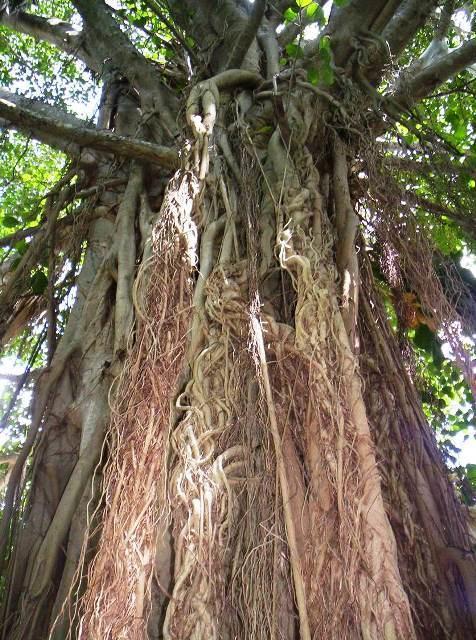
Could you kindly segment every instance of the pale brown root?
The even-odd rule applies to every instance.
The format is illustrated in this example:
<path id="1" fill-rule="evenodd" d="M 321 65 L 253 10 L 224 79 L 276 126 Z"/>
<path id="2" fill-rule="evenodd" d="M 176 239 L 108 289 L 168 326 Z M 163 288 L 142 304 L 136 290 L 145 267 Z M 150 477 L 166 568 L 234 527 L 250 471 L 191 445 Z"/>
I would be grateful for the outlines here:
<path id="1" fill-rule="evenodd" d="M 109 436 L 113 454 L 104 474 L 104 494 L 107 506 L 98 553 L 89 571 L 88 587 L 83 600 L 79 637 L 91 639 L 144 638 L 150 611 L 151 584 L 155 574 L 154 561 L 160 513 L 156 501 L 165 509 L 164 503 L 169 432 L 172 415 L 170 399 L 176 392 L 176 384 L 183 367 L 190 302 L 190 277 L 193 266 L 190 259 L 194 254 L 191 214 L 194 200 L 198 192 L 196 180 L 191 173 L 180 173 L 170 182 L 154 230 L 152 254 L 138 276 L 134 298 L 140 320 L 135 344 L 127 358 L 127 364 L 114 392 L 113 416 Z"/>

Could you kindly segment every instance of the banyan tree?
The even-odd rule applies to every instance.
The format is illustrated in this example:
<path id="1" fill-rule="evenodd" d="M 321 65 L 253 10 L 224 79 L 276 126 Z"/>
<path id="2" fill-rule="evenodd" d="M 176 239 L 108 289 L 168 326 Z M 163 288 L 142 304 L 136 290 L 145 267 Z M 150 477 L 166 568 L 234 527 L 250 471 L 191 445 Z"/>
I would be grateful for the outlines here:
<path id="1" fill-rule="evenodd" d="M 476 61 L 472 3 L 455 0 L 296 0 L 42 0 L 0 3 L 1 252 L 0 338 L 5 358 L 17 353 L 26 368 L 4 392 L 5 477 L 0 530 L 1 639 L 354 640 L 469 639 L 476 635 L 476 567 L 471 529 L 471 467 L 449 469 L 451 434 L 469 425 L 474 382 L 475 281 L 459 260 L 475 247 L 476 107 L 472 66 Z"/>

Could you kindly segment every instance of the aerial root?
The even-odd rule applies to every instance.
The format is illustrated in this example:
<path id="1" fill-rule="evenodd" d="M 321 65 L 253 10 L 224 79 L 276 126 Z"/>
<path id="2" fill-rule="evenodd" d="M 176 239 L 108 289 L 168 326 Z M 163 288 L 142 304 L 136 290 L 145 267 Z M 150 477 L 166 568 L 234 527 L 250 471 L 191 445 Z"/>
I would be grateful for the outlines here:
<path id="1" fill-rule="evenodd" d="M 152 254 L 142 268 L 135 284 L 134 303 L 139 320 L 135 345 L 130 352 L 115 391 L 109 436 L 111 452 L 110 460 L 104 472 L 103 490 L 106 509 L 98 552 L 89 572 L 88 588 L 81 604 L 83 608 L 78 637 L 92 639 L 145 638 L 151 604 L 150 597 L 152 581 L 160 578 L 155 575 L 154 560 L 161 515 L 158 508 L 165 509 L 166 468 L 170 422 L 170 399 L 176 392 L 177 379 L 182 371 L 188 329 L 195 236 L 191 219 L 194 199 L 198 193 L 197 182 L 191 173 L 177 174 L 168 187 L 153 233 Z M 177 289 L 178 280 L 183 286 Z"/>

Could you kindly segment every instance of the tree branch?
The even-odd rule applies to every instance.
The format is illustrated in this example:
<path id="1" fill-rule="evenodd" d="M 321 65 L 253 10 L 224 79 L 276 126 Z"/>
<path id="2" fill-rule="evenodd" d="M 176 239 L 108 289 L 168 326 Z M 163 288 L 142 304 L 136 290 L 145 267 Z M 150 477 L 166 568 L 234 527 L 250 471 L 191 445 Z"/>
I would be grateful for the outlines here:
<path id="1" fill-rule="evenodd" d="M 377 18 L 387 3 L 387 0 L 351 0 L 351 2 L 343 7 L 338 7 L 334 4 L 330 15 L 329 22 L 323 34 L 328 35 L 332 37 L 332 49 L 334 56 L 334 61 L 337 66 L 344 66 L 348 61 L 354 49 L 353 40 L 358 34 L 369 30 L 372 24 Z"/>
<path id="2" fill-rule="evenodd" d="M 376 34 L 380 34 L 395 14 L 397 10 L 402 3 L 402 0 L 388 0 L 384 7 L 383 7 L 378 15 L 374 20 L 370 28 L 371 31 Z"/>
<path id="3" fill-rule="evenodd" d="M 2 373 L 0 371 L 0 379 L 13 384 L 17 384 L 23 379 L 24 373 L 20 374 L 16 374 Z M 29 372 L 27 379 L 27 381 L 34 380 L 35 382 L 38 378 L 45 370 L 44 368 L 39 368 Z M 3 464 L 7 461 L 2 461 L 2 458 L 0 458 L 0 464 Z"/>
<path id="4" fill-rule="evenodd" d="M 98 66 L 96 59 L 90 55 L 84 45 L 83 33 L 71 24 L 55 18 L 45 18 L 20 11 L 11 13 L 3 12 L 0 16 L 0 23 L 18 32 L 31 36 L 36 39 L 48 42 L 68 54 L 73 55 L 81 60 L 91 69 L 95 71 L 100 71 L 100 65 Z"/>
<path id="5" fill-rule="evenodd" d="M 427 96 L 436 88 L 441 85 L 453 76 L 462 71 L 472 64 L 476 62 L 476 38 L 473 38 L 449 53 L 441 56 L 432 63 L 408 77 L 403 74 L 401 81 L 397 84 L 397 88 L 391 97 L 398 103 L 406 107 L 411 106 L 414 102 Z"/>
<path id="6" fill-rule="evenodd" d="M 103 0 L 74 0 L 73 4 L 78 10 L 83 20 L 85 43 L 87 47 L 96 52 L 96 56 L 102 65 L 108 64 L 119 69 L 124 76 L 140 91 L 142 109 L 145 114 L 160 113 L 160 120 L 172 137 L 177 131 L 177 126 L 169 106 L 176 107 L 176 98 L 171 90 L 164 85 L 158 68 L 136 49 L 126 34 L 122 32 L 118 24 L 114 19 Z"/>
<path id="7" fill-rule="evenodd" d="M 402 51 L 412 37 L 424 23 L 433 10 L 438 5 L 438 0 L 406 0 L 396 12 L 382 33 L 383 39 L 387 42 L 390 52 L 393 57 L 397 57 Z"/>
<path id="8" fill-rule="evenodd" d="M 266 6 L 266 0 L 255 0 L 251 13 L 245 27 L 239 36 L 233 48 L 226 65 L 226 69 L 238 68 L 240 67 L 250 46 L 256 36 L 262 20 Z"/>
<path id="9" fill-rule="evenodd" d="M 435 35 L 435 39 L 439 40 L 443 40 L 447 35 L 449 29 L 451 25 L 451 20 L 455 6 L 455 0 L 446 0 L 442 8 L 440 17 L 438 25 L 436 31 Z"/>
<path id="10" fill-rule="evenodd" d="M 0 90 L 0 118 L 19 131 L 30 134 L 37 139 L 61 150 L 70 155 L 79 156 L 81 148 L 85 147 L 112 154 L 133 158 L 142 161 L 160 165 L 172 169 L 178 167 L 178 157 L 175 151 L 169 148 L 153 144 L 145 141 L 127 138 L 110 132 L 96 130 L 83 121 L 42 103 Z"/>

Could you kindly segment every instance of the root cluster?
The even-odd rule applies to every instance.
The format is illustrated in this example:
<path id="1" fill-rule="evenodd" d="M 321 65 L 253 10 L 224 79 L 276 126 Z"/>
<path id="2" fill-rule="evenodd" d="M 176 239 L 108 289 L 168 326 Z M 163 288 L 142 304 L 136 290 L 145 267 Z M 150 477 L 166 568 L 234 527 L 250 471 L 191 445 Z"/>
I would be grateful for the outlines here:
<path id="1" fill-rule="evenodd" d="M 160 578 L 155 575 L 157 539 L 166 534 L 159 524 L 167 519 L 162 512 L 166 507 L 166 477 L 168 442 L 172 417 L 170 398 L 176 396 L 178 379 L 183 370 L 191 300 L 191 255 L 195 255 L 193 227 L 191 215 L 198 188 L 192 173 L 175 177 L 168 188 L 153 232 L 152 253 L 138 275 L 135 290 L 136 313 L 140 319 L 134 345 L 127 357 L 123 372 L 113 391 L 113 411 L 108 446 L 112 454 L 104 473 L 104 500 L 106 509 L 99 548 L 89 572 L 88 587 L 83 602 L 79 638 L 144 639 L 150 611 L 152 581 Z"/>

